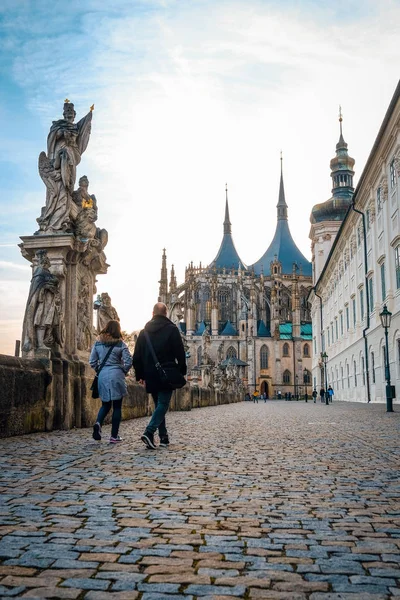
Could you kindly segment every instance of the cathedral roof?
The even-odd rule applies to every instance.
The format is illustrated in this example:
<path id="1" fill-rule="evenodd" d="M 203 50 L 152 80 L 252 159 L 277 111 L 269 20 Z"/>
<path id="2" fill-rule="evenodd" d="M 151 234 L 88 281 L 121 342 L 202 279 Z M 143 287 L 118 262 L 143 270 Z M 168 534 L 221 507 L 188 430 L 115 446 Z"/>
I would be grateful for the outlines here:
<path id="1" fill-rule="evenodd" d="M 227 192 L 227 187 L 226 190 L 226 199 L 224 227 L 223 238 L 218 253 L 214 260 L 210 263 L 209 268 L 223 269 L 224 268 L 229 269 L 233 268 L 238 270 L 239 266 L 242 269 L 246 269 L 246 267 L 240 258 L 235 247 L 231 231 L 231 225 L 229 217 L 229 210 Z"/>
<path id="2" fill-rule="evenodd" d="M 305 276 L 312 276 L 312 264 L 305 257 L 298 248 L 291 235 L 288 223 L 287 210 L 287 206 L 285 198 L 282 169 L 281 167 L 281 172 L 279 196 L 277 207 L 277 223 L 274 238 L 266 251 L 260 259 L 255 263 L 249 269 L 253 268 L 256 275 L 260 275 L 262 271 L 266 275 L 270 273 L 270 263 L 277 259 L 282 264 L 282 274 L 289 274 L 293 272 L 293 264 L 295 262 Z"/>
<path id="3" fill-rule="evenodd" d="M 230 357 L 221 362 L 220 365 L 221 367 L 225 367 L 229 365 L 242 366 L 248 366 L 248 363 L 245 362 L 235 357 Z"/>
<path id="4" fill-rule="evenodd" d="M 257 337 L 271 337 L 271 334 L 269 328 L 268 330 L 263 320 L 259 320 L 258 322 L 257 333 Z"/>
<path id="5" fill-rule="evenodd" d="M 237 336 L 238 334 L 237 330 L 235 328 L 229 320 L 228 320 L 224 328 L 221 332 L 220 335 L 233 336 Z"/>

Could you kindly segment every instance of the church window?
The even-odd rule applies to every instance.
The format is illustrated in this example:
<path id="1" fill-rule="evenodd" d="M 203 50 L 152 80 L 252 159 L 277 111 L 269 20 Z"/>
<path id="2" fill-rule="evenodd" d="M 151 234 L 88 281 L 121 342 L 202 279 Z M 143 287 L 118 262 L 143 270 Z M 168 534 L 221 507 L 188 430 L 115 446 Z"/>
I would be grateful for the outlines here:
<path id="1" fill-rule="evenodd" d="M 390 181 L 391 189 L 393 189 L 395 187 L 396 183 L 396 174 L 394 160 L 392 160 L 390 164 L 389 170 L 390 172 Z"/>
<path id="2" fill-rule="evenodd" d="M 285 343 L 283 346 L 283 356 L 284 356 L 288 357 L 289 355 L 289 344 Z"/>
<path id="3" fill-rule="evenodd" d="M 202 363 L 202 348 L 200 345 L 197 350 L 197 366 L 200 366 Z"/>
<path id="4" fill-rule="evenodd" d="M 386 293 L 385 268 L 385 263 L 382 263 L 380 267 L 381 283 L 382 301 L 384 301 L 386 297 Z"/>
<path id="5" fill-rule="evenodd" d="M 306 369 L 305 368 L 304 373 L 303 381 L 305 385 L 309 385 L 311 382 L 311 376 L 310 372 Z"/>
<path id="6" fill-rule="evenodd" d="M 371 355 L 371 359 L 372 375 L 372 380 L 374 384 L 375 382 L 375 365 L 374 354 L 372 351 Z"/>
<path id="7" fill-rule="evenodd" d="M 356 361 L 354 361 L 354 386 L 357 387 L 357 374 Z"/>
<path id="8" fill-rule="evenodd" d="M 226 356 L 227 359 L 233 358 L 237 358 L 237 354 L 236 349 L 232 346 L 231 345 L 228 349 Z"/>
<path id="9" fill-rule="evenodd" d="M 283 383 L 286 384 L 290 384 L 291 380 L 291 374 L 289 370 L 285 370 L 283 374 Z"/>
<path id="10" fill-rule="evenodd" d="M 197 288 L 196 294 L 197 314 L 197 319 L 199 323 L 203 321 L 210 322 L 211 318 L 211 308 L 210 291 L 208 287 Z"/>
<path id="11" fill-rule="evenodd" d="M 378 187 L 376 196 L 377 202 L 377 211 L 378 213 L 381 212 L 382 208 L 382 200 L 381 187 Z"/>
<path id="12" fill-rule="evenodd" d="M 362 382 L 364 386 L 365 384 L 365 372 L 364 357 L 362 357 L 361 360 L 362 377 Z"/>
<path id="13" fill-rule="evenodd" d="M 307 357 L 309 356 L 309 345 L 307 344 L 305 344 L 303 348 L 303 354 L 306 358 Z"/>
<path id="14" fill-rule="evenodd" d="M 266 345 L 263 345 L 260 350 L 260 369 L 268 369 L 268 349 Z"/>
<path id="15" fill-rule="evenodd" d="M 399 289 L 400 287 L 400 245 L 398 245 L 395 249 L 395 265 L 396 277 L 396 281 L 397 289 Z"/>
<path id="16" fill-rule="evenodd" d="M 231 303 L 230 292 L 227 290 L 219 290 L 218 293 L 219 313 L 220 317 L 220 321 L 225 321 L 232 320 L 231 309 Z"/>
<path id="17" fill-rule="evenodd" d="M 356 299 L 354 298 L 352 298 L 353 317 L 353 328 L 357 327 L 356 326 Z"/>

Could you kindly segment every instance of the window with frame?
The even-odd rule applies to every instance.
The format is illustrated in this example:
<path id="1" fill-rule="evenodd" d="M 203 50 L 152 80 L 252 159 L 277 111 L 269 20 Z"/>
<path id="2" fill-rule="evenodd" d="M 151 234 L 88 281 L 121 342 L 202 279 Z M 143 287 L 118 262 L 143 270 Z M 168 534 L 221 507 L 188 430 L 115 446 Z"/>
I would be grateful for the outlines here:
<path id="1" fill-rule="evenodd" d="M 347 369 L 347 387 L 350 388 L 350 373 L 349 364 L 346 365 Z"/>
<path id="2" fill-rule="evenodd" d="M 331 323 L 331 329 L 332 345 L 334 342 L 334 332 L 333 323 Z"/>
<path id="3" fill-rule="evenodd" d="M 310 353 L 309 350 L 309 346 L 308 344 L 304 344 L 303 351 L 303 356 L 305 357 L 309 357 Z"/>
<path id="4" fill-rule="evenodd" d="M 352 299 L 353 317 L 353 326 L 355 329 L 356 325 L 356 299 L 354 298 Z"/>
<path id="5" fill-rule="evenodd" d="M 361 360 L 362 377 L 362 384 L 365 385 L 365 370 L 364 357 L 362 357 Z"/>
<path id="6" fill-rule="evenodd" d="M 381 187 L 378 187 L 376 195 L 377 205 L 377 213 L 380 213 L 382 209 L 382 198 Z"/>
<path id="7" fill-rule="evenodd" d="M 336 316 L 335 318 L 335 325 L 336 341 L 337 341 L 339 336 L 338 333 L 338 320 Z"/>
<path id="8" fill-rule="evenodd" d="M 236 349 L 232 346 L 230 346 L 227 351 L 226 358 L 228 359 L 233 358 L 237 358 L 237 353 Z"/>
<path id="9" fill-rule="evenodd" d="M 283 346 L 283 356 L 288 357 L 289 355 L 289 344 L 287 343 L 286 342 Z"/>
<path id="10" fill-rule="evenodd" d="M 357 374 L 356 361 L 354 361 L 354 384 L 356 388 L 357 386 Z"/>
<path id="11" fill-rule="evenodd" d="M 344 389 L 344 373 L 342 365 L 341 367 L 341 375 L 342 389 Z"/>
<path id="12" fill-rule="evenodd" d="M 373 279 L 371 276 L 368 281 L 369 291 L 369 309 L 371 313 L 373 311 L 374 299 L 373 280 Z"/>
<path id="13" fill-rule="evenodd" d="M 341 336 L 343 336 L 344 332 L 343 318 L 343 314 L 341 311 L 340 316 L 340 326 Z"/>
<path id="14" fill-rule="evenodd" d="M 232 320 L 231 309 L 231 293 L 227 290 L 218 290 L 219 317 L 221 321 L 225 321 Z"/>
<path id="15" fill-rule="evenodd" d="M 395 189 L 394 188 L 396 185 L 396 172 L 395 168 L 394 159 L 393 159 L 390 164 L 389 169 L 390 179 L 390 183 L 391 189 Z"/>
<path id="16" fill-rule="evenodd" d="M 346 327 L 347 331 L 348 331 L 350 327 L 349 311 L 349 307 L 347 304 L 345 308 L 346 314 Z"/>
<path id="17" fill-rule="evenodd" d="M 374 354 L 375 353 L 371 352 L 371 363 L 372 377 L 372 381 L 375 385 L 375 365 Z"/>
<path id="18" fill-rule="evenodd" d="M 263 345 L 260 350 L 260 369 L 268 369 L 268 349 L 266 345 Z"/>
<path id="19" fill-rule="evenodd" d="M 385 268 L 385 263 L 382 263 L 380 267 L 381 285 L 382 301 L 384 301 L 386 297 L 386 287 Z"/>
<path id="20" fill-rule="evenodd" d="M 399 289 L 400 287 L 400 243 L 395 249 L 395 263 L 396 281 L 397 289 Z"/>
<path id="21" fill-rule="evenodd" d="M 289 370 L 285 370 L 283 374 L 283 383 L 286 384 L 290 384 L 291 380 L 291 374 Z"/>
<path id="22" fill-rule="evenodd" d="M 311 382 L 311 374 L 308 370 L 304 370 L 303 377 L 303 382 L 305 385 L 309 385 Z"/>
<path id="23" fill-rule="evenodd" d="M 360 290 L 360 317 L 362 321 L 364 318 L 364 291 L 362 287 Z"/>

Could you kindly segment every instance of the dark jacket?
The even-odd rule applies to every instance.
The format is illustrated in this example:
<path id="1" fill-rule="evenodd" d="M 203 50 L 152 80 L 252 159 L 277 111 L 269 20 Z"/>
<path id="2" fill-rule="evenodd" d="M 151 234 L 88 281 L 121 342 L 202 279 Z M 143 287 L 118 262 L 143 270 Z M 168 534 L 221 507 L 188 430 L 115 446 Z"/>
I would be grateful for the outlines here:
<path id="1" fill-rule="evenodd" d="M 166 317 L 161 315 L 157 315 L 145 325 L 145 329 L 148 333 L 158 360 L 161 364 L 168 362 L 177 362 L 180 371 L 182 375 L 186 375 L 187 370 L 185 352 L 180 332 L 176 326 Z M 136 343 L 133 358 L 133 365 L 137 380 L 143 379 L 146 383 L 146 391 L 149 393 L 170 389 L 162 385 L 146 340 L 143 329 L 139 335 Z"/>

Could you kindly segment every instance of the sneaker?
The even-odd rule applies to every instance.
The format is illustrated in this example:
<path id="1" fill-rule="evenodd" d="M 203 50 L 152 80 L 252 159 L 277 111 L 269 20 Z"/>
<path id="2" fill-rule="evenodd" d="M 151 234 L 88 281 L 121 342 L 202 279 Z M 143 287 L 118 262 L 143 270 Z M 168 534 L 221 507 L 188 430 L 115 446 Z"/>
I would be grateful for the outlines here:
<path id="1" fill-rule="evenodd" d="M 151 433 L 145 431 L 145 432 L 141 437 L 141 439 L 148 448 L 152 449 L 156 449 L 156 446 L 154 440 L 154 435 Z"/>
<path id="2" fill-rule="evenodd" d="M 97 421 L 93 427 L 93 432 L 92 436 L 94 440 L 99 441 L 102 439 L 101 434 L 101 427 L 99 423 Z"/>
<path id="3" fill-rule="evenodd" d="M 170 443 L 168 435 L 161 438 L 160 439 L 160 446 L 164 447 L 168 447 Z"/>
<path id="4" fill-rule="evenodd" d="M 117 443 L 122 442 L 122 439 L 119 435 L 116 437 L 111 436 L 109 442 L 110 444 L 114 444 Z"/>

